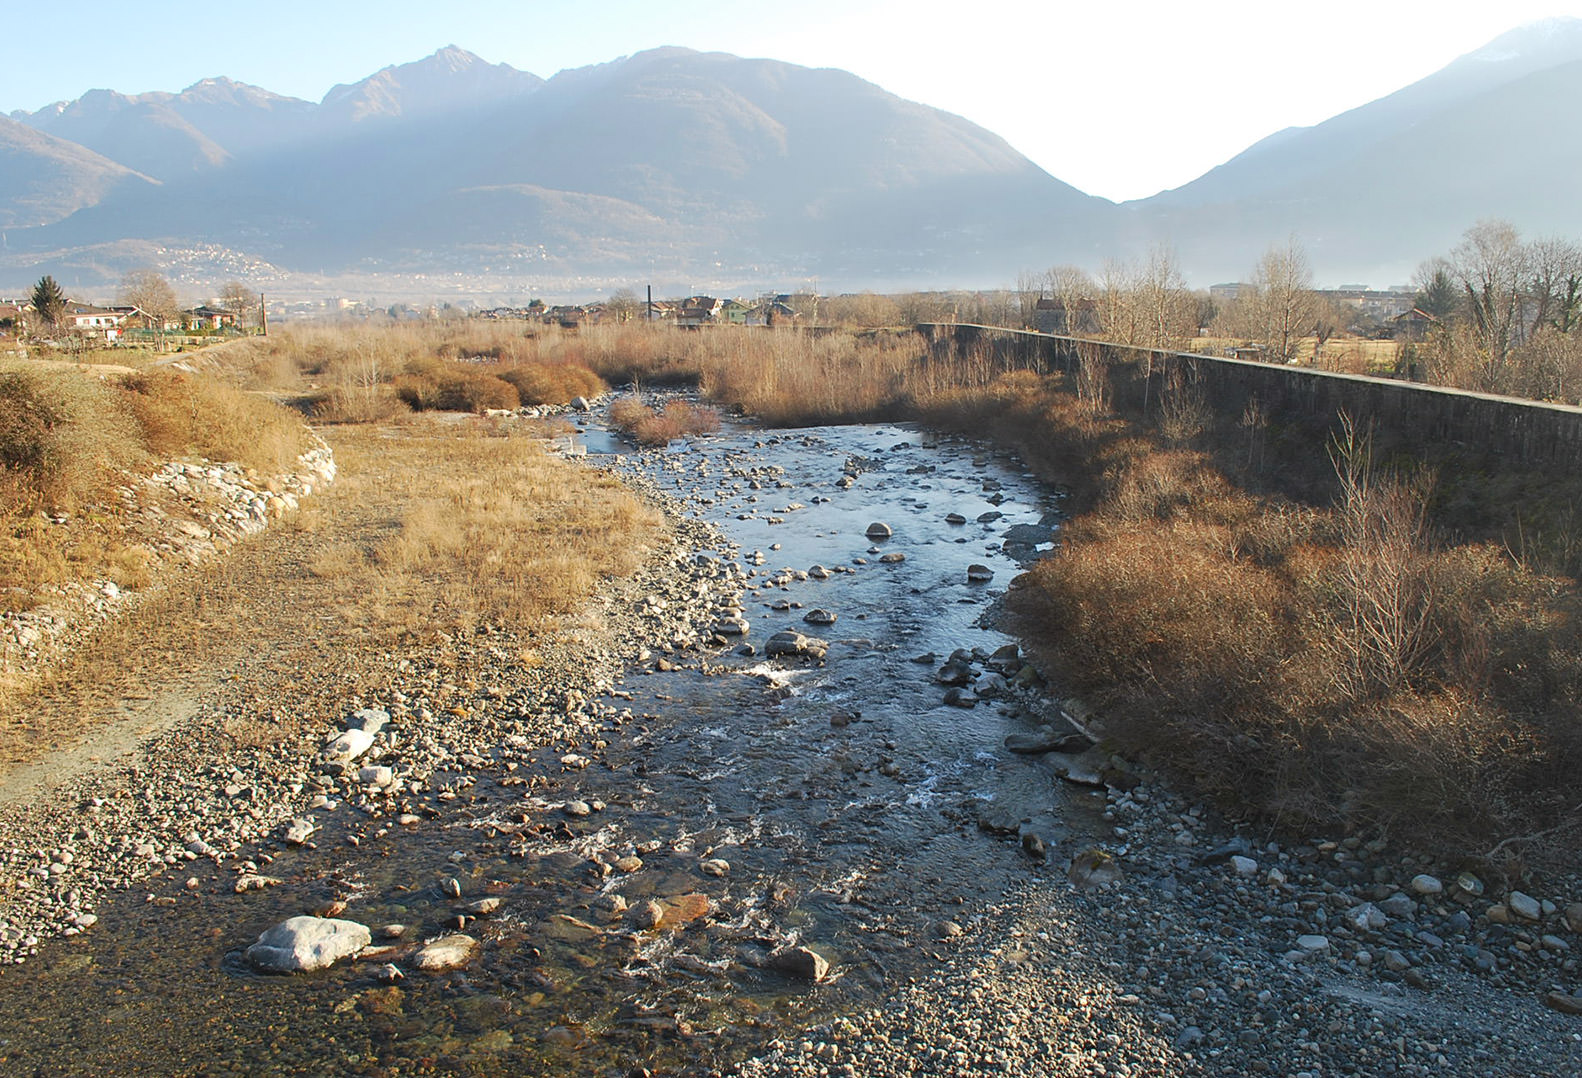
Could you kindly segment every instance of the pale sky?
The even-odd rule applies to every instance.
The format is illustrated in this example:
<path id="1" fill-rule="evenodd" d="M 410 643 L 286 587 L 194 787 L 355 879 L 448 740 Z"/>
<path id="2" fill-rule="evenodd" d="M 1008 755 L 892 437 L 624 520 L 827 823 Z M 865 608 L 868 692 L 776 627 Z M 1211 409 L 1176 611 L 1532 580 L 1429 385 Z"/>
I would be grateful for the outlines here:
<path id="1" fill-rule="evenodd" d="M 12 18 L 0 70 L 0 111 L 31 110 L 102 87 L 127 93 L 181 89 L 205 77 L 222 75 L 316 102 L 335 83 L 357 81 L 386 65 L 418 59 L 449 43 L 542 76 L 667 44 L 846 69 L 901 96 L 957 113 L 999 134 L 1051 174 L 1092 194 L 1123 201 L 1183 184 L 1278 129 L 1317 122 L 1398 89 L 1519 25 L 1552 15 L 1582 16 L 1582 0 L 1307 0 L 1225 0 L 1197 4 L 1171 0 L 972 0 L 810 0 L 781 4 L 711 0 L 279 0 L 251 5 L 173 0 L 131 6 L 120 0 L 74 3 L 64 25 L 34 33 Z"/>

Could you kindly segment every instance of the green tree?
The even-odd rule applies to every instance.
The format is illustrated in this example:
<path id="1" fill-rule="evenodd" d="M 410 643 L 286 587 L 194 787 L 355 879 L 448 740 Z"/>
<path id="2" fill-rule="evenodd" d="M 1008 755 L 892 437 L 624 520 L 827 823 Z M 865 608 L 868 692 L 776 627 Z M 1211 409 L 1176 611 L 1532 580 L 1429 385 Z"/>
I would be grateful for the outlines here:
<path id="1" fill-rule="evenodd" d="M 40 279 L 33 289 L 30 299 L 33 307 L 44 324 L 53 330 L 59 326 L 65 314 L 66 299 L 62 290 L 52 276 L 46 275 Z"/>
<path id="2" fill-rule="evenodd" d="M 1458 287 L 1443 259 L 1435 259 L 1420 266 L 1416 274 L 1417 289 L 1414 298 L 1414 307 L 1442 322 L 1448 321 L 1459 310 L 1461 298 Z"/>

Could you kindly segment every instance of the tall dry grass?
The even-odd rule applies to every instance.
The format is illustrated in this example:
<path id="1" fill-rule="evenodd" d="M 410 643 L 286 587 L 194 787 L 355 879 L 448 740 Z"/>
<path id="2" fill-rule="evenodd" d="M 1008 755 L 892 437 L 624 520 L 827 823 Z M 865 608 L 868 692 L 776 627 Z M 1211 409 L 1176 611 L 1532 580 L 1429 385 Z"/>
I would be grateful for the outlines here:
<path id="1" fill-rule="evenodd" d="M 332 542 L 316 557 L 311 570 L 322 578 L 336 580 L 349 614 L 392 629 L 417 633 L 464 630 L 485 624 L 532 631 L 580 607 L 603 579 L 629 574 L 641 565 L 662 527 L 663 518 L 608 474 L 575 467 L 545 452 L 537 438 L 497 434 L 485 424 L 446 425 L 412 422 L 384 439 L 356 438 L 338 454 L 354 486 L 377 481 L 382 496 L 399 503 L 399 523 L 394 533 L 362 546 Z"/>
<path id="2" fill-rule="evenodd" d="M 46 367 L 23 362 L 0 367 L 0 599 L 10 610 L 35 606 L 44 587 L 89 577 L 106 577 L 127 588 L 146 583 L 149 556 L 127 533 L 118 488 L 133 484 L 155 461 L 192 456 L 237 462 L 266 473 L 287 470 L 307 447 L 308 435 L 298 415 L 211 377 L 182 373 L 96 374 L 69 367 Z"/>

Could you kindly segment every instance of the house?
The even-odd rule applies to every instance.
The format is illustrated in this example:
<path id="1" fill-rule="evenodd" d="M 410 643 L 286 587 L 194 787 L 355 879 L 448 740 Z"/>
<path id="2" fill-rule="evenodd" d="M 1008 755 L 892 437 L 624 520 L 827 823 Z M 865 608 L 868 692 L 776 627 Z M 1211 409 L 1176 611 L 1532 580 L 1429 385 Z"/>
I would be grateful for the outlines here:
<path id="1" fill-rule="evenodd" d="M 676 325 L 683 327 L 696 327 L 717 324 L 723 320 L 721 315 L 726 301 L 706 296 L 693 296 L 681 301 L 676 315 Z"/>
<path id="2" fill-rule="evenodd" d="M 26 330 L 26 324 L 33 309 L 31 305 L 19 301 L 17 302 L 0 302 L 0 336 L 21 336 Z"/>
<path id="3" fill-rule="evenodd" d="M 543 315 L 543 321 L 547 324 L 557 324 L 565 328 L 576 328 L 589 319 L 585 307 L 573 305 L 557 305 L 547 309 Z"/>
<path id="4" fill-rule="evenodd" d="M 191 332 L 212 331 L 235 327 L 237 320 L 235 312 L 206 305 L 203 305 L 181 312 L 180 320 L 181 327 Z"/>
<path id="5" fill-rule="evenodd" d="M 100 307 L 90 304 L 68 301 L 61 322 L 64 327 L 85 336 L 102 338 L 108 342 L 118 340 L 128 318 L 141 313 L 137 308 L 116 308 Z"/>
<path id="6" fill-rule="evenodd" d="M 1412 308 L 1389 319 L 1392 335 L 1395 339 L 1415 342 L 1424 340 L 1431 329 L 1440 325 L 1440 320 L 1416 307 Z"/>
<path id="7" fill-rule="evenodd" d="M 749 312 L 753 309 L 750 305 L 735 299 L 727 299 L 722 302 L 719 314 L 719 320 L 731 324 L 746 325 Z"/>
<path id="8" fill-rule="evenodd" d="M 1069 334 L 1094 335 L 1101 333 L 1097 304 L 1093 299 L 1082 298 L 1075 302 L 1075 318 L 1071 318 L 1063 300 L 1056 298 L 1040 298 L 1035 305 L 1035 326 L 1038 332 L 1059 335 Z"/>
<path id="9" fill-rule="evenodd" d="M 792 325 L 797 317 L 796 311 L 786 303 L 779 300 L 772 300 L 753 307 L 747 314 L 745 324 L 751 326 L 763 326 L 768 327 Z"/>

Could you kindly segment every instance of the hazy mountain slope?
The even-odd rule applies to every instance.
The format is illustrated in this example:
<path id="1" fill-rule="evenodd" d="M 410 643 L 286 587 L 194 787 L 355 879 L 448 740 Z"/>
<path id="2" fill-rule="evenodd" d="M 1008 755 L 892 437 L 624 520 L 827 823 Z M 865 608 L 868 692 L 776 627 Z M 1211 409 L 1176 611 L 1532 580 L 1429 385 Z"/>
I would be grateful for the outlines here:
<path id="1" fill-rule="evenodd" d="M 415 64 L 390 67 L 354 86 L 336 88 L 302 123 L 302 136 L 249 154 L 238 148 L 215 170 L 174 175 L 162 190 L 112 197 L 33 238 L 58 248 L 129 239 L 216 243 L 256 253 L 279 264 L 328 268 L 438 265 L 471 268 L 538 261 L 564 272 L 648 270 L 664 262 L 677 274 L 727 266 L 778 267 L 816 273 L 824 265 L 863 275 L 938 274 L 1004 265 L 1010 246 L 1037 260 L 1061 241 L 1060 224 L 1112 207 L 1053 179 L 994 135 L 956 116 L 900 99 L 848 73 L 667 48 L 559 75 L 548 82 L 449 48 Z M 200 116 L 191 100 L 201 88 L 224 99 L 246 89 L 210 80 L 172 99 L 157 106 L 220 135 L 214 116 Z M 296 121 L 296 104 L 273 104 Z"/>
<path id="2" fill-rule="evenodd" d="M 153 189 L 151 180 L 76 144 L 44 134 L 18 122 L 0 116 L 0 226 L 11 228 L 46 224 L 60 220 L 80 209 L 100 202 L 111 193 L 130 188 Z"/>
<path id="3" fill-rule="evenodd" d="M 1575 102 L 1582 99 L 1582 20 L 1563 18 L 1514 31 L 1403 90 L 1308 129 L 1290 129 L 1265 140 L 1186 186 L 1126 206 L 1133 241 L 1166 235 L 1181 247 L 1185 260 L 1202 274 L 1228 278 L 1247 274 L 1261 250 L 1294 234 L 1306 244 L 1315 262 L 1337 276 L 1400 279 L 1422 257 L 1448 249 L 1463 230 L 1482 217 L 1505 217 L 1529 233 L 1582 234 L 1582 201 L 1576 198 L 1575 176 L 1582 175 L 1582 131 L 1574 121 Z"/>

